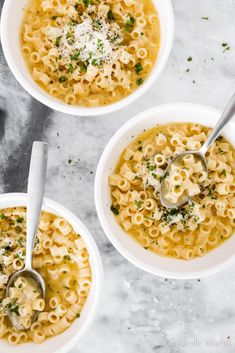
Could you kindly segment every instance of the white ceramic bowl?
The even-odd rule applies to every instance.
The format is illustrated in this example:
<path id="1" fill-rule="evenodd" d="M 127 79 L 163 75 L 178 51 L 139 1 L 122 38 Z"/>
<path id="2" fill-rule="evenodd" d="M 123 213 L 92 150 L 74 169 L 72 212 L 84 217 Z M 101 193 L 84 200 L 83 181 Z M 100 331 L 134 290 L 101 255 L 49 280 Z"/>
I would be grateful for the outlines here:
<path id="1" fill-rule="evenodd" d="M 86 302 L 81 314 L 80 318 L 74 321 L 70 328 L 56 336 L 48 339 L 41 344 L 28 343 L 15 346 L 10 346 L 6 340 L 0 339 L 0 353 L 4 353 L 8 352 L 15 353 L 39 353 L 44 352 L 49 353 L 65 353 L 72 348 L 83 335 L 94 319 L 95 317 L 100 298 L 103 279 L 103 269 L 100 254 L 95 242 L 86 226 L 69 210 L 57 203 L 44 197 L 42 209 L 64 218 L 71 224 L 75 231 L 81 235 L 85 241 L 89 253 L 91 269 L 92 269 L 92 285 Z M 26 205 L 26 194 L 22 193 L 10 193 L 0 195 L 0 209 L 9 207 L 24 206 Z"/>
<path id="2" fill-rule="evenodd" d="M 142 248 L 138 243 L 125 233 L 117 223 L 114 216 L 110 210 L 111 201 L 110 190 L 108 183 L 108 176 L 112 173 L 123 150 L 133 139 L 145 129 L 151 128 L 158 124 L 165 124 L 173 122 L 197 122 L 208 126 L 213 127 L 220 116 L 220 112 L 210 107 L 186 103 L 177 103 L 173 104 L 168 104 L 156 107 L 141 113 L 122 126 L 111 139 L 107 145 L 102 155 L 97 168 L 95 183 L 95 197 L 96 207 L 100 222 L 106 235 L 119 252 L 131 262 L 142 269 L 156 275 L 171 278 L 186 279 L 202 277 L 211 274 L 228 266 L 235 261 L 235 235 L 228 239 L 221 245 L 213 250 L 203 257 L 198 257 L 190 261 L 183 260 L 159 256 Z M 235 145 L 235 122 L 230 122 L 224 130 L 223 134 L 231 142 Z"/>
<path id="3" fill-rule="evenodd" d="M 149 88 L 164 69 L 170 53 L 173 41 L 174 29 L 174 21 L 173 12 L 170 0 L 153 0 L 159 14 L 161 30 L 161 41 L 159 55 L 156 63 L 148 79 L 134 92 L 129 96 L 118 102 L 104 107 L 84 107 L 67 105 L 46 93 L 32 78 L 30 73 L 25 63 L 20 50 L 19 41 L 19 30 L 22 20 L 23 14 L 23 10 L 28 0 L 6 0 L 3 6 L 1 20 L 1 37 L 3 52 L 10 68 L 15 77 L 27 92 L 39 101 L 51 108 L 67 114 L 87 116 L 100 115 L 113 112 L 120 109 L 129 104 L 139 97 Z"/>

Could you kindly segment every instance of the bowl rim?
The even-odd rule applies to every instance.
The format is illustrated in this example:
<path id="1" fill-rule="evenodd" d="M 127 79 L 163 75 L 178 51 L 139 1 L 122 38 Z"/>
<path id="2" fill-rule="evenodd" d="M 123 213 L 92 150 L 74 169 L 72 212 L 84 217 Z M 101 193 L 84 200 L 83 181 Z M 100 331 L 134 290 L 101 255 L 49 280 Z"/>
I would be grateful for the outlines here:
<path id="1" fill-rule="evenodd" d="M 174 35 L 174 14 L 171 0 L 164 0 L 163 7 L 164 5 L 166 11 L 168 20 L 167 25 L 167 41 L 159 64 L 157 58 L 154 67 L 147 80 L 136 90 L 126 97 L 117 102 L 105 106 L 95 107 L 72 106 L 62 102 L 52 97 L 46 92 L 37 91 L 24 76 L 19 69 L 12 56 L 7 38 L 7 19 L 13 13 L 11 12 L 13 1 L 4 1 L 0 23 L 0 34 L 3 52 L 9 67 L 16 79 L 20 84 L 31 96 L 50 108 L 59 112 L 77 116 L 95 116 L 104 115 L 115 112 L 127 106 L 132 103 L 149 89 L 160 75 L 164 69 L 168 60 L 173 45 Z"/>
<path id="2" fill-rule="evenodd" d="M 192 270 L 185 272 L 180 271 L 174 272 L 156 267 L 148 264 L 140 259 L 130 251 L 122 244 L 117 240 L 117 236 L 113 234 L 112 228 L 109 224 L 105 215 L 105 205 L 103 205 L 101 196 L 102 192 L 103 178 L 103 173 L 107 162 L 110 158 L 111 152 L 125 132 L 134 127 L 139 121 L 143 121 L 146 117 L 155 113 L 175 111 L 180 109 L 200 110 L 212 115 L 220 116 L 221 112 L 215 108 L 205 105 L 195 103 L 183 102 L 176 102 L 174 103 L 169 103 L 156 106 L 142 112 L 138 114 L 129 120 L 120 127 L 107 143 L 98 163 L 95 177 L 94 194 L 96 209 L 100 223 L 105 234 L 117 251 L 127 259 L 131 263 L 141 269 L 154 275 L 166 278 L 177 279 L 188 279 L 201 278 L 215 273 L 228 267 L 235 262 L 235 254 L 227 259 L 219 263 L 204 269 L 198 270 Z"/>
<path id="3" fill-rule="evenodd" d="M 103 286 L 104 278 L 103 266 L 101 256 L 99 250 L 93 237 L 89 230 L 83 222 L 70 210 L 59 203 L 44 196 L 43 200 L 42 209 L 50 209 L 57 214 L 56 212 L 70 222 L 77 225 L 81 229 L 81 233 L 85 234 L 86 238 L 89 242 L 89 252 L 92 256 L 93 268 L 92 266 L 93 276 L 95 279 L 95 294 L 92 299 L 87 315 L 83 324 L 77 333 L 68 340 L 58 349 L 57 349 L 51 353 L 65 353 L 72 349 L 76 344 L 83 336 L 95 319 L 99 306 L 101 298 L 101 294 Z M 27 205 L 27 193 L 5 193 L 0 195 L 0 203 L 3 202 L 9 203 L 12 206 L 4 206 L 7 207 L 21 207 L 18 203 L 22 201 L 22 207 Z M 34 344 L 33 342 L 29 342 L 25 344 Z M 18 205 L 13 206 L 15 201 Z M 43 348 L 43 343 L 39 346 Z M 63 331 L 62 333 L 58 335 L 63 335 Z M 45 342 L 50 341 L 46 340 Z M 24 346 L 20 345 L 22 347 Z"/>

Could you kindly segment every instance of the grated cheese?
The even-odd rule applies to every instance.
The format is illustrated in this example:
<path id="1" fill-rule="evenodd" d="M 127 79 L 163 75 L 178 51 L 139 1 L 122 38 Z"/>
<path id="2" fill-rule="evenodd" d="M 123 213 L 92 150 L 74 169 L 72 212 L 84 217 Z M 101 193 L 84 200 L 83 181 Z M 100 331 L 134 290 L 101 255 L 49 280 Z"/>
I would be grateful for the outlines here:
<path id="1" fill-rule="evenodd" d="M 58 40 L 57 45 L 59 54 L 65 63 L 71 62 L 71 57 L 75 54 L 78 60 L 85 62 L 88 64 L 98 65 L 104 62 L 108 62 L 116 60 L 119 54 L 118 49 L 118 45 L 122 41 L 121 28 L 116 24 L 107 23 L 104 18 L 100 18 L 94 21 L 89 17 L 84 17 L 82 23 L 76 23 L 68 24 L 61 28 L 51 29 L 47 31 L 47 35 L 52 37 L 55 43 L 55 33 Z"/>

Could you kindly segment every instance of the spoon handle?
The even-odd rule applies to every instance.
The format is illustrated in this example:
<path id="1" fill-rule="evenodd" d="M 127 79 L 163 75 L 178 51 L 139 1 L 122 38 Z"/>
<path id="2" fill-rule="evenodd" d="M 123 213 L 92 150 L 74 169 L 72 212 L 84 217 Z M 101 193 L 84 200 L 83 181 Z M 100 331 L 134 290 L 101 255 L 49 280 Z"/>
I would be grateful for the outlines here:
<path id="1" fill-rule="evenodd" d="M 211 145 L 215 140 L 221 132 L 224 127 L 230 119 L 234 116 L 235 112 L 235 92 L 230 99 L 223 112 L 221 117 L 217 123 L 215 127 L 204 144 L 200 150 L 200 153 L 204 155 Z"/>
<path id="2" fill-rule="evenodd" d="M 28 180 L 27 199 L 27 227 L 26 244 L 26 248 L 25 269 L 32 270 L 32 258 L 34 243 L 39 221 L 45 184 L 47 164 L 48 148 L 47 143 L 35 141 L 32 148 L 30 164 Z"/>

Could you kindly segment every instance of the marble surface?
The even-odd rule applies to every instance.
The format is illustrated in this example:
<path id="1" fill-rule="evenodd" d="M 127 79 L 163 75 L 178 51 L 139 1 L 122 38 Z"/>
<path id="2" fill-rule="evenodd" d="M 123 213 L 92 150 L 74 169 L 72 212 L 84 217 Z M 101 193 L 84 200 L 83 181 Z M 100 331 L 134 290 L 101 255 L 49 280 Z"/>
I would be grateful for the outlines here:
<path id="1" fill-rule="evenodd" d="M 166 353 L 197 352 L 210 353 L 235 352 L 235 265 L 224 271 L 208 278 L 188 281 L 167 280 L 150 275 L 136 268 L 125 260 L 111 245 L 101 229 L 95 210 L 93 194 L 93 184 L 96 167 L 104 146 L 112 135 L 121 125 L 138 112 L 158 104 L 176 101 L 203 103 L 221 109 L 235 88 L 235 0 L 173 0 L 175 19 L 175 39 L 173 48 L 167 67 L 158 82 L 137 102 L 119 112 L 103 117 L 86 118 L 69 116 L 51 111 L 34 100 L 18 85 L 10 72 L 0 51 L 0 192 L 25 191 L 30 147 L 33 139 L 44 139 L 50 143 L 49 163 L 46 190 L 46 196 L 52 198 L 70 208 L 88 225 L 98 245 L 102 255 L 105 273 L 104 293 L 97 317 L 93 325 L 71 353 L 134 353 L 153 352 Z M 222 43 L 228 43 L 230 50 L 224 51 Z M 192 61 L 187 61 L 188 56 L 192 56 Z M 209 20 L 201 19 L 208 16 Z"/>

